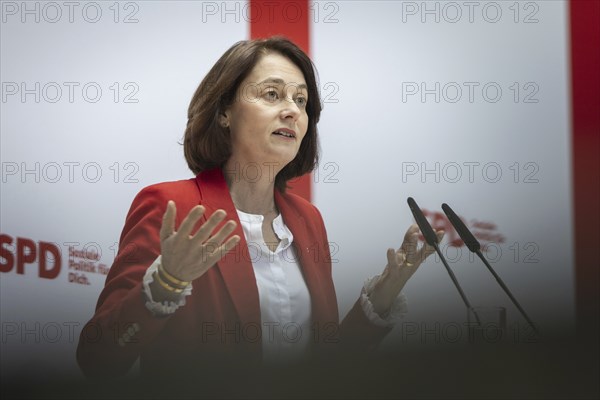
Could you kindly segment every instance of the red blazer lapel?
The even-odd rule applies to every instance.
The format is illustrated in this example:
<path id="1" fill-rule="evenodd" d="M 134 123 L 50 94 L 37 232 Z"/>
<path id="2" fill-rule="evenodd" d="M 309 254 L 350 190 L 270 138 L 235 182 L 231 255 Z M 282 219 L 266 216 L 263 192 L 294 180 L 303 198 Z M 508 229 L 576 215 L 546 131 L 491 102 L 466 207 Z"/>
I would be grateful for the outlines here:
<path id="1" fill-rule="evenodd" d="M 299 212 L 299 210 L 291 206 L 291 202 L 286 200 L 286 196 L 275 189 L 275 201 L 282 215 L 283 220 L 294 236 L 293 242 L 303 275 L 311 296 L 311 309 L 313 322 L 327 323 L 331 318 L 326 306 L 328 303 L 326 296 L 327 290 L 323 277 L 325 270 L 319 267 L 319 263 L 325 262 L 321 246 L 316 237 L 311 237 L 308 231 L 305 218 Z"/>
<path id="2" fill-rule="evenodd" d="M 260 326 L 261 320 L 258 290 L 245 236 L 221 169 L 218 168 L 204 171 L 197 175 L 196 180 L 200 192 L 201 202 L 205 207 L 206 211 L 203 217 L 203 222 L 218 209 L 223 209 L 227 214 L 226 219 L 236 220 L 237 226 L 233 234 L 238 235 L 241 239 L 237 246 L 218 262 L 213 268 L 218 268 L 223 278 L 230 296 L 238 313 L 242 327 L 247 327 L 254 323 Z"/>

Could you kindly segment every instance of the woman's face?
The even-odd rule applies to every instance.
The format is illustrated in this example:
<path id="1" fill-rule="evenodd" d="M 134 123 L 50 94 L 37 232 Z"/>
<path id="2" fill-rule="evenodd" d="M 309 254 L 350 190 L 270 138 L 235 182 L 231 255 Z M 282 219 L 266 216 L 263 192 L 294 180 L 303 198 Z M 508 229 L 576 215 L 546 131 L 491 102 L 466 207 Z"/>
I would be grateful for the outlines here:
<path id="1" fill-rule="evenodd" d="M 300 147 L 301 142 L 307 131 L 308 117 L 306 110 L 308 92 L 303 74 L 299 68 L 287 58 L 277 53 L 271 53 L 263 56 L 240 86 L 233 104 L 227 109 L 221 122 L 229 125 L 232 143 L 232 155 L 228 162 L 229 167 L 246 167 L 250 162 L 264 172 L 277 172 L 294 159 Z"/>

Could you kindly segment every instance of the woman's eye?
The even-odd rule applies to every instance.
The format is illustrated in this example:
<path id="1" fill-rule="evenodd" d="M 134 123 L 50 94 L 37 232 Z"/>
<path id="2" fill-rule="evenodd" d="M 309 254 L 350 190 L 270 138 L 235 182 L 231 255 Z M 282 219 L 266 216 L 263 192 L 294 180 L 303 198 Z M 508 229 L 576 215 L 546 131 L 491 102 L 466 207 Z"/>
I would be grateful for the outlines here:
<path id="1" fill-rule="evenodd" d="M 296 98 L 295 102 L 300 106 L 306 106 L 307 100 L 305 97 L 300 96 Z"/>
<path id="2" fill-rule="evenodd" d="M 272 101 L 277 100 L 279 96 L 278 97 L 278 93 L 274 90 L 270 90 L 264 93 L 267 100 Z"/>

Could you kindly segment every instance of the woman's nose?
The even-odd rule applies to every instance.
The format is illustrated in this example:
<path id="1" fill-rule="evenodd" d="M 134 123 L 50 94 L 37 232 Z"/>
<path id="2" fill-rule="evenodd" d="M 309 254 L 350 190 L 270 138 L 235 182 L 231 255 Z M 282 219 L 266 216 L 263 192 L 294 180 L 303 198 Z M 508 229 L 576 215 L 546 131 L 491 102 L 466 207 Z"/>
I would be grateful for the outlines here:
<path id="1" fill-rule="evenodd" d="M 299 107 L 296 102 L 292 99 L 290 98 L 286 98 L 284 102 L 282 102 L 283 106 L 283 108 L 281 112 L 281 117 L 285 119 L 286 118 L 291 118 L 295 121 L 300 115 L 301 111 Z"/>

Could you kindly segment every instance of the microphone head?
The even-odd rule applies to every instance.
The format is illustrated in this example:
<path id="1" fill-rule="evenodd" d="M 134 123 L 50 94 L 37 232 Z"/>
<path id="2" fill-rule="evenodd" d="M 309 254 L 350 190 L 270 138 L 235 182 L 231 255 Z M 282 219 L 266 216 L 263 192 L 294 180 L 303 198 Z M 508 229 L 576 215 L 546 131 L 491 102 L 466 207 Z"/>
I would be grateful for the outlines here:
<path id="1" fill-rule="evenodd" d="M 463 222 L 446 203 L 442 203 L 442 208 L 451 223 L 454 227 L 461 238 L 467 247 L 470 251 L 476 253 L 481 249 L 481 245 L 471 232 L 466 226 Z"/>
<path id="2" fill-rule="evenodd" d="M 412 197 L 408 197 L 407 201 L 409 206 L 418 225 L 424 237 L 426 242 L 430 245 L 435 247 L 438 243 L 438 239 L 435 233 L 419 207 L 415 201 Z"/>

